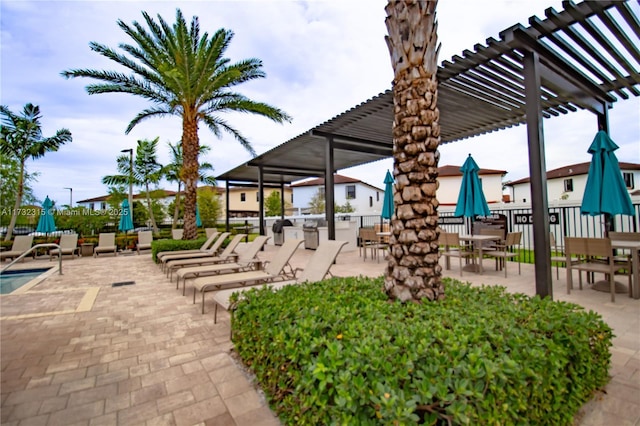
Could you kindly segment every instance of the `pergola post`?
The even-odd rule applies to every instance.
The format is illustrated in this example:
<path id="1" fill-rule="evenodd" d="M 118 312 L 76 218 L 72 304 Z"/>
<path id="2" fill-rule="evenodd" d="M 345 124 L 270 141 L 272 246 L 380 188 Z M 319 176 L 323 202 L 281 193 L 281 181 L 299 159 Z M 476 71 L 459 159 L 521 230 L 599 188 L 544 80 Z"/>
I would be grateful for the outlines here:
<path id="1" fill-rule="evenodd" d="M 263 167 L 259 165 L 258 184 L 258 193 L 259 201 L 258 199 L 259 209 L 259 235 L 266 235 L 265 231 L 264 222 L 264 174 Z"/>
<path id="2" fill-rule="evenodd" d="M 526 117 L 529 157 L 529 162 L 531 185 L 531 200 L 533 220 L 533 235 L 535 266 L 536 294 L 542 297 L 548 297 L 553 299 L 550 243 L 548 209 L 546 170 L 541 94 L 540 62 L 537 52 L 525 51 L 523 60 L 526 107 Z"/>
<path id="3" fill-rule="evenodd" d="M 285 215 L 285 198 L 284 191 L 285 187 L 284 182 L 281 182 L 280 190 L 281 200 L 281 219 L 284 219 Z"/>
<path id="4" fill-rule="evenodd" d="M 335 240 L 335 233 L 334 188 L 334 176 L 333 172 L 334 168 L 334 160 L 333 137 L 327 137 L 325 147 L 326 148 L 325 155 L 325 164 L 326 168 L 325 173 L 325 212 L 328 230 L 328 240 Z"/>
<path id="5" fill-rule="evenodd" d="M 225 182 L 225 209 L 226 213 L 225 222 L 225 226 L 226 232 L 229 232 L 230 228 L 230 216 L 229 211 L 230 207 L 230 203 L 229 196 L 230 198 L 229 182 L 227 179 Z"/>

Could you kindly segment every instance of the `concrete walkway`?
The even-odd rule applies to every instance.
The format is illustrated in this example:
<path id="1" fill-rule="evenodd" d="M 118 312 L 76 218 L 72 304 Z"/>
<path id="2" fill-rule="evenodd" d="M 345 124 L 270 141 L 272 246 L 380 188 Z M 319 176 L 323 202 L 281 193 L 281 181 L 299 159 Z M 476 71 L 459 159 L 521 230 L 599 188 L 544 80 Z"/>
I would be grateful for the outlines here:
<path id="1" fill-rule="evenodd" d="M 251 380 L 231 355 L 229 314 L 220 314 L 218 324 L 213 324 L 213 304 L 209 296 L 204 315 L 200 314 L 200 306 L 192 304 L 191 286 L 187 283 L 187 298 L 167 280 L 148 254 L 130 256 L 66 259 L 63 263 L 64 275 L 53 274 L 35 286 L 1 297 L 1 425 L 280 425 Z M 640 425 L 640 302 L 620 293 L 613 305 L 608 294 L 586 289 L 567 294 L 561 269 L 561 280 L 554 283 L 554 299 L 572 301 L 600 313 L 613 328 L 616 336 L 612 350 L 612 379 L 606 390 L 583 408 L 577 425 Z M 534 294 L 533 267 L 524 264 L 521 277 L 510 263 L 508 280 L 487 261 L 485 274 L 465 273 L 463 281 L 504 285 L 511 291 Z M 365 263 L 355 250 L 341 254 L 331 271 L 338 276 L 362 275 L 377 276 L 383 273 L 385 262 L 368 259 Z M 312 252 L 301 248 L 292 260 L 294 267 L 303 267 Z M 45 260 L 35 260 L 19 265 L 32 268 L 58 264 Z M 269 259 L 277 248 L 269 245 L 260 258 Z M 460 279 L 457 266 L 447 273 Z M 136 284 L 111 286 L 129 280 Z"/>

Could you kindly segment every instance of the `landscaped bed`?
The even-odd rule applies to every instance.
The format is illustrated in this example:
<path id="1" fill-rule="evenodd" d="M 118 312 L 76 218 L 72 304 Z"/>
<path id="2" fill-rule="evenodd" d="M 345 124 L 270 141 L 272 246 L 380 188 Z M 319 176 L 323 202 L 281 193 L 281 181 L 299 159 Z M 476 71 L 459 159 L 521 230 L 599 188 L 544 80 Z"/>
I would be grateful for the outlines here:
<path id="1" fill-rule="evenodd" d="M 410 304 L 390 303 L 382 290 L 382 279 L 336 278 L 321 283 L 289 286 L 275 293 L 265 288 L 246 292 L 234 313 L 232 328 L 235 347 L 242 360 L 253 372 L 279 418 L 286 424 L 427 424 L 572 424 L 574 415 L 608 380 L 612 331 L 595 312 L 587 312 L 578 305 L 507 293 L 503 287 L 472 287 L 454 280 L 445 279 L 446 299 L 436 303 Z"/>

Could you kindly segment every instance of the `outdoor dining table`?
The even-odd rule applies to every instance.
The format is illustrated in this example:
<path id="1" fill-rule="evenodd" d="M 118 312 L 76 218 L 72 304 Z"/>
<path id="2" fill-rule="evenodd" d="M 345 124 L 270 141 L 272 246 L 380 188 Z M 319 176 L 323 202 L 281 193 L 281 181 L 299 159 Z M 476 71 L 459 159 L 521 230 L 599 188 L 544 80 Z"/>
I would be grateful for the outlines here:
<path id="1" fill-rule="evenodd" d="M 635 299 L 640 299 L 640 259 L 639 261 L 640 253 L 640 241 L 611 240 L 611 245 L 613 249 L 625 249 L 631 251 L 632 261 L 632 287 L 629 295 Z"/>
<path id="2" fill-rule="evenodd" d="M 459 237 L 460 241 L 464 241 L 469 242 L 473 244 L 473 248 L 477 253 L 479 259 L 478 264 L 472 264 L 465 266 L 465 270 L 470 270 L 476 272 L 483 273 L 482 259 L 483 259 L 483 243 L 489 241 L 500 241 L 500 237 L 496 235 L 480 235 L 460 235 Z"/>

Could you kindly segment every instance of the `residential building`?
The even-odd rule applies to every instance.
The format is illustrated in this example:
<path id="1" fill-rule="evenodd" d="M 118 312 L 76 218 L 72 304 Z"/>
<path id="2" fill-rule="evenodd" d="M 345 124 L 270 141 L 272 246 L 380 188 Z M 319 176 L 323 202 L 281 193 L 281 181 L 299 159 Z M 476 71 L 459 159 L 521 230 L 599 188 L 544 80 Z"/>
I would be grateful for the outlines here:
<path id="1" fill-rule="evenodd" d="M 456 206 L 462 182 L 462 173 L 460 170 L 461 166 L 445 165 L 438 168 L 438 177 L 439 185 L 437 193 L 437 197 L 438 201 L 441 206 Z M 503 187 L 502 178 L 508 173 L 503 170 L 483 169 L 481 168 L 478 172 L 485 198 L 488 204 L 503 203 Z"/>
<path id="2" fill-rule="evenodd" d="M 590 162 L 585 162 L 566 166 L 552 170 L 547 172 L 546 176 L 547 182 L 547 193 L 548 201 L 551 202 L 562 200 L 577 201 L 581 201 L 583 197 L 586 185 Z M 634 163 L 620 162 L 620 169 L 630 195 L 640 195 L 640 164 Z M 514 202 L 527 203 L 531 202 L 530 177 L 521 179 L 505 184 L 511 190 L 511 198 Z"/>
<path id="3" fill-rule="evenodd" d="M 109 205 L 108 201 L 109 195 L 103 195 L 96 197 L 82 200 L 75 202 L 78 206 L 86 208 L 90 210 L 103 210 L 108 209 Z M 158 200 L 166 207 L 174 200 L 176 193 L 175 191 L 165 190 L 153 190 L 156 191 L 164 191 L 164 196 Z M 136 194 L 133 194 L 133 200 L 142 202 L 146 204 L 146 193 L 140 193 Z"/>
<path id="4" fill-rule="evenodd" d="M 354 214 L 380 214 L 384 196 L 384 190 L 368 184 L 360 180 L 337 174 L 334 177 L 334 201 L 337 206 L 344 206 L 348 203 L 354 210 Z M 294 214 L 306 214 L 310 212 L 310 205 L 313 198 L 317 195 L 319 190 L 324 194 L 324 186 L 325 182 L 324 178 L 316 178 L 292 183 Z"/>
<path id="5" fill-rule="evenodd" d="M 229 217 L 258 217 L 259 213 L 259 192 L 257 187 L 229 187 Z M 292 214 L 291 206 L 293 202 L 293 194 L 292 189 L 288 186 L 284 186 L 285 214 Z M 222 215 L 221 219 L 225 217 L 226 213 L 226 189 L 218 187 L 217 189 L 220 196 L 220 200 L 222 209 Z M 264 196 L 266 200 L 274 191 L 280 194 L 280 188 L 264 188 Z M 289 205 L 289 209 L 285 208 Z"/>

